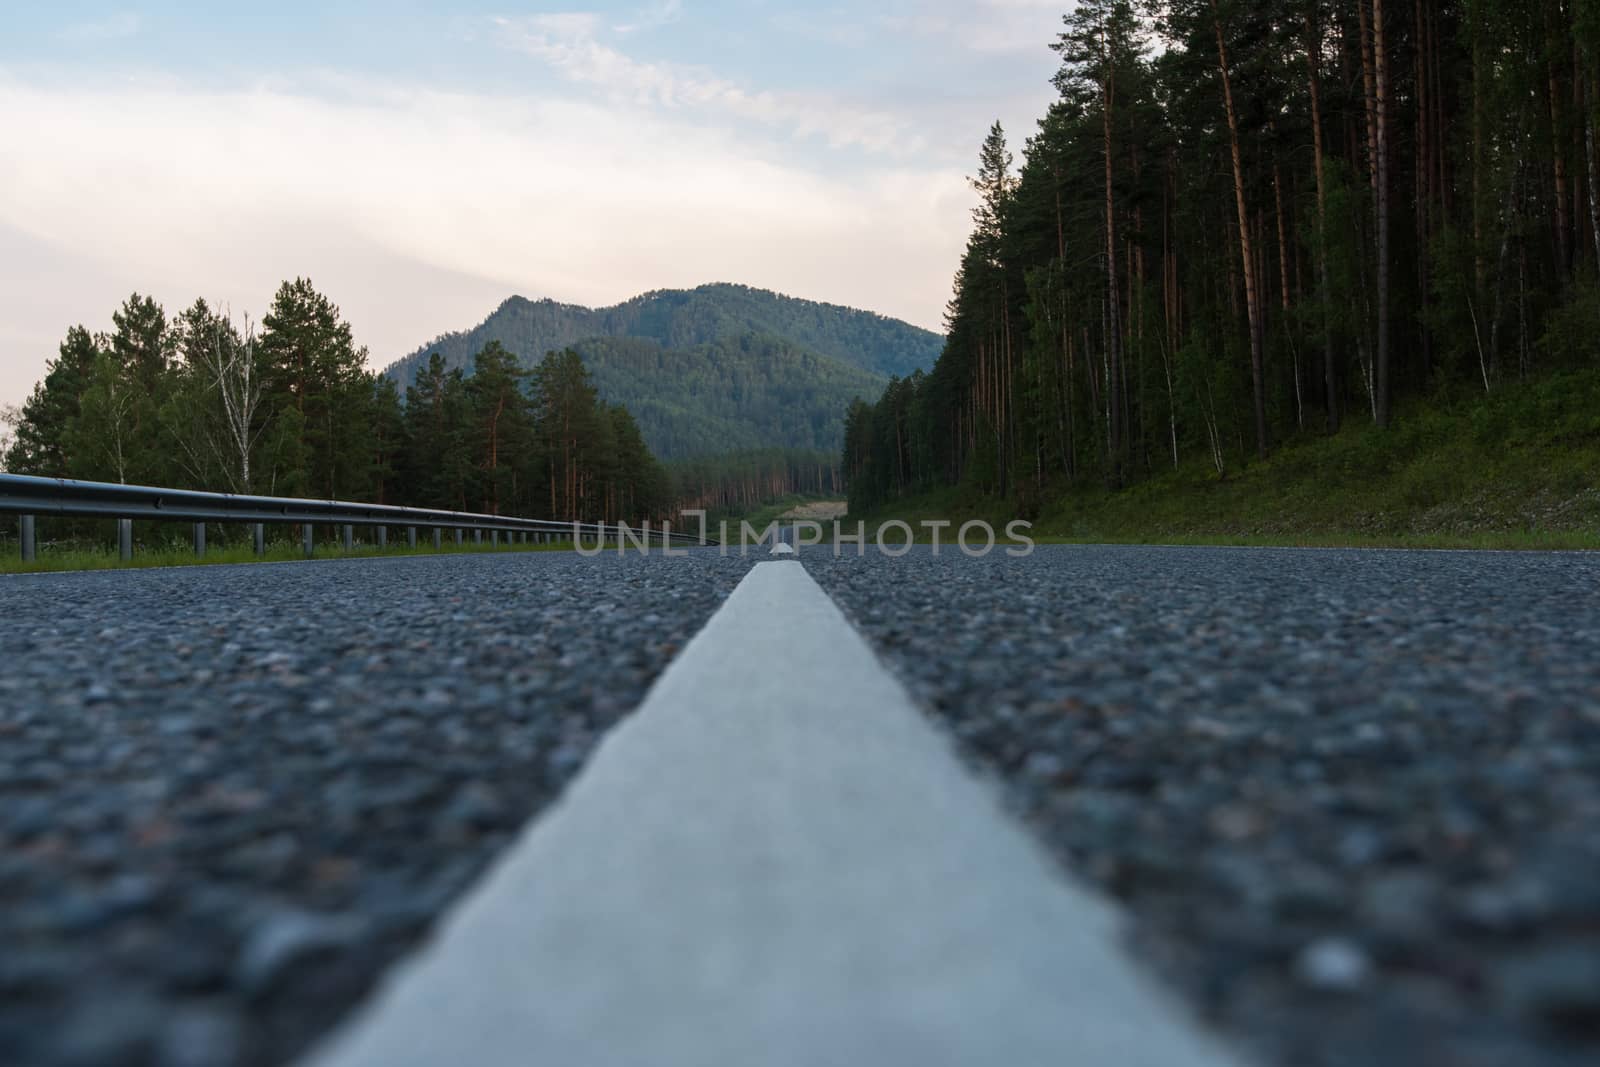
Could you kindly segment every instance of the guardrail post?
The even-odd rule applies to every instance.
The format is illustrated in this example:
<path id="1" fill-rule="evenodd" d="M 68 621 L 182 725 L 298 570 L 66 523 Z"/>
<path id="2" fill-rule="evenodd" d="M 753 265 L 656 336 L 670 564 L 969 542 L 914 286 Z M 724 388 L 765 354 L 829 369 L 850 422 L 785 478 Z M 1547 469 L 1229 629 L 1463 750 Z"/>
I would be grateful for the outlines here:
<path id="1" fill-rule="evenodd" d="M 454 531 L 454 541 L 457 546 L 461 546 L 463 543 L 463 530 L 457 527 Z"/>
<path id="2" fill-rule="evenodd" d="M 474 528 L 473 532 L 474 536 L 474 543 L 478 545 L 482 545 L 483 535 L 483 530 L 480 528 Z"/>
<path id="3" fill-rule="evenodd" d="M 499 546 L 499 531 L 494 529 L 491 533 L 491 547 L 498 548 Z"/>
<path id="4" fill-rule="evenodd" d="M 432 537 L 433 547 L 436 552 L 442 549 L 442 529 L 435 526 L 432 530 Z"/>
<path id="5" fill-rule="evenodd" d="M 306 523 L 302 525 L 303 533 L 303 548 L 305 557 L 309 559 L 314 556 L 314 526 L 310 523 Z"/>
<path id="6" fill-rule="evenodd" d="M 193 540 L 195 555 L 199 558 L 204 558 L 206 551 L 206 529 L 204 523 L 195 523 Z"/>
<path id="7" fill-rule="evenodd" d="M 380 552 L 386 550 L 387 546 L 387 527 L 381 525 L 377 527 L 377 546 Z"/>
<path id="8" fill-rule="evenodd" d="M 126 562 L 131 560 L 133 552 L 132 529 L 132 519 L 118 519 L 117 524 L 119 557 L 121 561 Z"/>
<path id="9" fill-rule="evenodd" d="M 252 530 L 253 536 L 253 547 L 255 555 L 259 557 L 265 555 L 265 528 L 264 523 L 255 523 Z"/>
<path id="10" fill-rule="evenodd" d="M 350 524 L 343 524 L 341 532 L 341 539 L 343 550 L 346 554 L 352 552 L 353 542 L 353 526 Z"/>
<path id="11" fill-rule="evenodd" d="M 408 548 L 415 549 L 417 545 L 417 528 L 414 526 L 407 527 Z"/>
<path id="12" fill-rule="evenodd" d="M 31 515 L 21 515 L 19 525 L 19 534 L 22 562 L 32 562 L 36 560 L 35 516 Z"/>

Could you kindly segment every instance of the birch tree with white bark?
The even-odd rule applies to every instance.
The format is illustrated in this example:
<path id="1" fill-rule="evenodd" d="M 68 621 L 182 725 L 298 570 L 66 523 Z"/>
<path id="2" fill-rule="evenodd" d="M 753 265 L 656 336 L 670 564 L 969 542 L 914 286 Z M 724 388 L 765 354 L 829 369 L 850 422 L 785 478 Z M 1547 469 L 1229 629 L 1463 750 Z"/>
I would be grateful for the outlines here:
<path id="1" fill-rule="evenodd" d="M 256 349 L 254 327 L 246 315 L 239 329 L 226 312 L 214 313 L 202 299 L 181 315 L 178 326 L 183 382 L 162 418 L 179 449 L 180 461 L 197 484 L 223 483 L 234 493 L 250 493 L 254 487 L 253 457 L 266 423 L 260 416 L 264 390 Z"/>
<path id="2" fill-rule="evenodd" d="M 0 405 L 0 472 L 6 472 L 7 457 L 16 439 L 16 429 L 21 419 L 21 408 L 14 405 Z"/>

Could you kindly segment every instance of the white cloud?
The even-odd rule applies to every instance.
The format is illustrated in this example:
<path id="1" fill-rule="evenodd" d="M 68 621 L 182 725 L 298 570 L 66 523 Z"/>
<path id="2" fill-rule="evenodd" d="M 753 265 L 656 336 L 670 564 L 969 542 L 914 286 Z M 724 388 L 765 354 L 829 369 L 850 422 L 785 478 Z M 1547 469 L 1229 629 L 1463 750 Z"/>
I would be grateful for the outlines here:
<path id="1" fill-rule="evenodd" d="M 496 17 L 490 21 L 503 29 L 519 23 L 532 32 L 559 38 L 592 37 L 602 26 L 600 15 L 592 12 L 559 12 L 529 16 L 519 19 Z"/>
<path id="2" fill-rule="evenodd" d="M 1070 0 L 956 0 L 917 0 L 908 12 L 894 11 L 877 15 L 876 22 L 879 27 L 890 31 L 946 39 L 975 52 L 1000 55 L 1037 53 L 1051 43 L 1061 31 L 1063 15 L 1076 5 Z"/>
<path id="3" fill-rule="evenodd" d="M 681 0 L 655 0 L 657 1 L 634 13 L 629 21 L 614 27 L 618 33 L 630 33 L 658 28 L 678 21 L 681 17 L 683 12 Z"/>
<path id="4" fill-rule="evenodd" d="M 340 305 L 381 364 L 446 330 L 469 327 L 512 291 L 596 305 L 651 289 L 727 279 L 875 310 L 936 328 L 965 235 L 970 195 L 958 170 L 884 165 L 834 177 L 768 160 L 729 134 L 656 114 L 584 103 L 416 92 L 379 86 L 320 99 L 283 88 L 224 93 L 172 84 L 44 88 L 0 79 L 0 403 L 23 397 L 69 324 L 107 327 L 111 310 L 133 288 L 154 293 L 173 310 L 202 295 L 258 317 L 280 279 L 305 273 Z"/>
<path id="5" fill-rule="evenodd" d="M 132 12 L 122 12 L 100 19 L 73 24 L 62 30 L 59 35 L 64 40 L 78 42 L 107 41 L 131 37 L 139 33 L 142 25 L 141 16 Z"/>
<path id="6" fill-rule="evenodd" d="M 871 27 L 852 14 L 836 8 L 821 12 L 811 11 L 803 13 L 791 11 L 776 12 L 768 20 L 774 29 L 789 36 L 821 42 L 839 48 L 857 49 L 865 47 L 874 40 Z"/>
<path id="7" fill-rule="evenodd" d="M 702 68 L 635 59 L 600 40 L 593 15 L 562 14 L 495 19 L 504 43 L 543 62 L 573 83 L 598 88 L 614 101 L 669 110 L 698 110 L 785 129 L 800 138 L 821 137 L 832 147 L 857 147 L 877 152 L 905 155 L 923 150 L 927 142 L 902 118 L 886 111 L 857 108 L 819 94 L 751 90 Z"/>

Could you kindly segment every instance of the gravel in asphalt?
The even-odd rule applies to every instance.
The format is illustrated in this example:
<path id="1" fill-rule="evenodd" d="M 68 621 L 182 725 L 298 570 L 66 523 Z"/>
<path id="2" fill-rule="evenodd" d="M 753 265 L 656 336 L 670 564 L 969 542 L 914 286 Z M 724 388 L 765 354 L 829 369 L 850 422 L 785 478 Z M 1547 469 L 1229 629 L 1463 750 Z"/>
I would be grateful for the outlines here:
<path id="1" fill-rule="evenodd" d="M 917 550 L 901 560 L 806 550 L 802 560 L 975 765 L 1000 779 L 1009 800 L 1071 871 L 1104 889 L 1129 909 L 1132 948 L 1262 1063 L 1315 1067 L 1560 1067 L 1600 1062 L 1600 557 L 1584 555 L 1042 546 L 1028 559 Z"/>
<path id="2" fill-rule="evenodd" d="M 584 559 L 564 553 L 434 557 L 0 577 L 0 1063 L 12 1067 L 251 1067 L 285 1062 L 335 1022 L 468 884 L 525 820 L 559 793 L 606 729 L 630 712 L 677 649 L 694 634 L 753 562 L 700 551 L 687 559 Z"/>

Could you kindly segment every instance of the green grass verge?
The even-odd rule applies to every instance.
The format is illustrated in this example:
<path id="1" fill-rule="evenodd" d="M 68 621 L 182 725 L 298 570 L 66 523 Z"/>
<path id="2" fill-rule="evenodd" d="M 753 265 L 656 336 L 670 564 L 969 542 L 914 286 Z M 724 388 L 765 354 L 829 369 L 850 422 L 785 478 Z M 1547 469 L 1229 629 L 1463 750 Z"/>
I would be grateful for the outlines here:
<path id="1" fill-rule="evenodd" d="M 267 543 L 265 554 L 258 557 L 249 543 L 209 545 L 204 557 L 197 557 L 188 543 L 172 543 L 153 546 L 137 545 L 131 561 L 123 562 L 113 548 L 87 543 L 39 544 L 36 561 L 24 563 L 20 558 L 20 547 L 16 541 L 0 541 L 0 574 L 300 561 L 307 559 L 299 542 L 276 541 Z M 356 544 L 349 553 L 335 544 L 317 543 L 313 559 L 344 559 L 430 555 L 570 551 L 573 543 L 489 545 L 468 541 L 459 546 L 448 540 L 436 551 L 426 534 L 422 536 L 416 549 L 409 548 L 403 540 L 380 551 L 375 544 Z"/>
<path id="2" fill-rule="evenodd" d="M 1138 483 L 1120 491 L 1081 486 L 1047 497 L 1031 516 L 1034 537 L 1042 542 L 1511 549 L 1600 549 L 1600 371 L 1556 373 L 1527 385 L 1507 386 L 1492 397 L 1466 395 L 1416 404 L 1397 412 L 1393 429 L 1380 431 L 1360 412 L 1352 412 L 1345 428 L 1333 437 L 1308 432 L 1280 443 L 1268 459 L 1230 468 L 1223 476 L 1198 456 L 1178 469 L 1153 470 Z M 925 519 L 986 520 L 999 527 L 1019 514 L 1013 503 L 959 489 L 945 489 L 897 501 L 849 520 L 866 519 L 870 530 L 895 517 L 916 525 Z"/>

